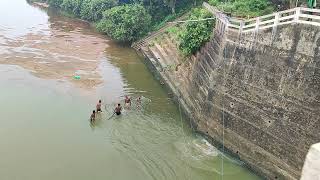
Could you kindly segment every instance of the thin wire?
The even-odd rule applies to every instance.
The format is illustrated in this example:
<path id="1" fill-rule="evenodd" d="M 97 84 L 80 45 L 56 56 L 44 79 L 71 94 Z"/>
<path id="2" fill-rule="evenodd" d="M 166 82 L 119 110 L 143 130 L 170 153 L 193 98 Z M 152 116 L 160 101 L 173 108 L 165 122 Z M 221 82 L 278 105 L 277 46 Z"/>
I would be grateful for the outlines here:
<path id="1" fill-rule="evenodd" d="M 178 103 L 179 107 L 180 118 L 181 124 L 181 128 L 183 135 L 185 143 L 185 145 L 187 145 L 186 136 L 184 131 L 183 122 L 180 104 L 180 101 L 181 95 L 179 91 Z M 190 173 L 188 169 L 187 169 L 189 165 L 190 164 L 187 164 L 186 169 L 187 176 L 191 177 L 190 176 L 190 174 L 188 173 Z M 186 159 L 188 159 L 187 157 Z"/>
<path id="2" fill-rule="evenodd" d="M 223 91 L 222 98 L 222 114 L 223 112 L 222 117 L 223 122 L 222 137 L 222 154 L 221 159 L 222 157 L 221 170 L 222 175 L 221 179 L 224 180 L 224 133 L 225 127 L 225 123 L 224 119 L 225 121 L 224 112 L 225 114 L 224 99 L 225 101 L 224 95 L 225 95 Z M 226 53 L 227 49 L 223 50 L 223 66 L 222 65 L 223 69 L 223 87 L 225 90 L 225 67 Z M 225 35 L 226 33 L 226 29 L 224 33 Z"/>
<path id="3" fill-rule="evenodd" d="M 167 22 L 173 24 L 178 23 L 193 22 L 203 21 L 212 20 L 216 19 L 217 18 L 207 18 L 203 19 L 191 20 L 179 21 Z"/>
<path id="4" fill-rule="evenodd" d="M 225 150 L 224 143 L 225 134 L 224 136 L 225 124 L 225 119 L 224 115 L 225 111 L 224 103 L 225 97 L 224 99 L 225 93 L 223 90 L 223 95 L 222 99 L 223 98 L 222 102 L 223 116 L 223 125 L 222 136 L 223 134 L 222 141 L 222 149 L 223 153 L 222 158 L 222 180 L 224 180 L 224 154 Z M 226 48 L 224 52 L 223 69 L 223 87 L 225 91 L 226 82 L 225 77 L 225 63 L 227 51 L 227 50 Z M 227 33 L 225 29 L 224 35 L 225 34 Z M 229 0 L 228 1 L 229 3 Z"/>

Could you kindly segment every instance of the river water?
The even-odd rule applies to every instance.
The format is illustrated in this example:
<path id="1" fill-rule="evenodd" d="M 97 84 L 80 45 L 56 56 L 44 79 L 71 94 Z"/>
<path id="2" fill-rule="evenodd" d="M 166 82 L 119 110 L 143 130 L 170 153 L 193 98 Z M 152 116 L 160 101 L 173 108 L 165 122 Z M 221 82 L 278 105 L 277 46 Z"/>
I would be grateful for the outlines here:
<path id="1" fill-rule="evenodd" d="M 242 180 L 260 179 L 243 167 L 243 163 L 222 154 L 201 137 L 193 133 L 186 122 L 161 86 L 152 76 L 144 64 L 142 59 L 132 49 L 118 45 L 107 38 L 97 33 L 85 22 L 63 16 L 56 12 L 28 4 L 25 0 L 0 0 L 0 157 L 0 178 L 7 180 L 89 180 L 111 179 L 118 180 L 138 180 L 147 179 L 169 180 L 173 179 L 190 180 L 205 180 L 209 179 Z M 122 116 L 109 119 L 113 106 L 127 94 L 133 97 L 142 96 L 142 105 L 138 108 L 134 100 L 132 110 L 125 110 Z M 103 113 L 98 116 L 95 123 L 90 123 L 88 119 L 98 99 L 102 99 L 104 104 Z M 74 79 L 74 75 L 81 76 L 78 80 Z"/>

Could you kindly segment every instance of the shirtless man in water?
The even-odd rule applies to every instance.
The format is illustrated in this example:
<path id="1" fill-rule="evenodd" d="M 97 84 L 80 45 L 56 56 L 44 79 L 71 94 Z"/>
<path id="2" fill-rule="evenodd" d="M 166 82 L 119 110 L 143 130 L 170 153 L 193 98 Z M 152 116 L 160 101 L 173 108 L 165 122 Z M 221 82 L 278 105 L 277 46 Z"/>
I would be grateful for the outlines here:
<path id="1" fill-rule="evenodd" d="M 97 113 L 102 112 L 101 108 L 102 104 L 102 101 L 100 99 L 98 103 L 96 106 L 96 111 Z"/>
<path id="2" fill-rule="evenodd" d="M 120 104 L 119 103 L 116 107 L 114 113 L 115 111 L 116 115 L 121 115 L 122 108 Z"/>
<path id="3" fill-rule="evenodd" d="M 90 117 L 90 121 L 92 122 L 96 120 L 95 119 L 96 114 L 94 109 Z"/>
<path id="4" fill-rule="evenodd" d="M 125 103 L 125 107 L 127 108 L 130 108 L 131 104 L 131 100 L 130 97 L 126 96 L 125 97 L 125 101 L 124 99 Z"/>

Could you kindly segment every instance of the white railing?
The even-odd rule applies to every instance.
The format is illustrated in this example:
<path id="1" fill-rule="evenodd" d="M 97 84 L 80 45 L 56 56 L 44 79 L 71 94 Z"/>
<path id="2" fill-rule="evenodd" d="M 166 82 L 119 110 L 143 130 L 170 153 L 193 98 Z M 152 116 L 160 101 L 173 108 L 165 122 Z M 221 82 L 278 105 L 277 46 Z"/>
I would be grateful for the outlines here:
<path id="1" fill-rule="evenodd" d="M 320 26 L 320 9 L 314 9 L 299 7 L 283 11 L 278 12 L 271 14 L 250 19 L 243 19 L 231 18 L 227 16 L 212 6 L 205 2 L 204 1 L 203 6 L 217 17 L 219 23 L 224 23 L 228 28 L 228 30 L 239 32 L 248 32 L 261 30 L 263 29 L 274 28 L 280 25 L 295 23 L 308 24 L 316 26 Z"/>

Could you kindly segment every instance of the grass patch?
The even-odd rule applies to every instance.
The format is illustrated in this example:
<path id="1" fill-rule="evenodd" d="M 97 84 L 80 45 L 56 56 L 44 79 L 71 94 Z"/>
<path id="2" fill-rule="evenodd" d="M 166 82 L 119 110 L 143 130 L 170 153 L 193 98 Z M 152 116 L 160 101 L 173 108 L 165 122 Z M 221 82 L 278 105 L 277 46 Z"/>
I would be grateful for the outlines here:
<path id="1" fill-rule="evenodd" d="M 227 1 L 221 0 L 209 0 L 208 3 L 213 6 L 214 6 L 219 9 L 219 10 L 231 15 L 232 16 L 247 18 L 265 15 L 265 14 L 269 14 L 273 12 L 275 8 L 268 0 L 230 0 L 226 2 Z"/>

